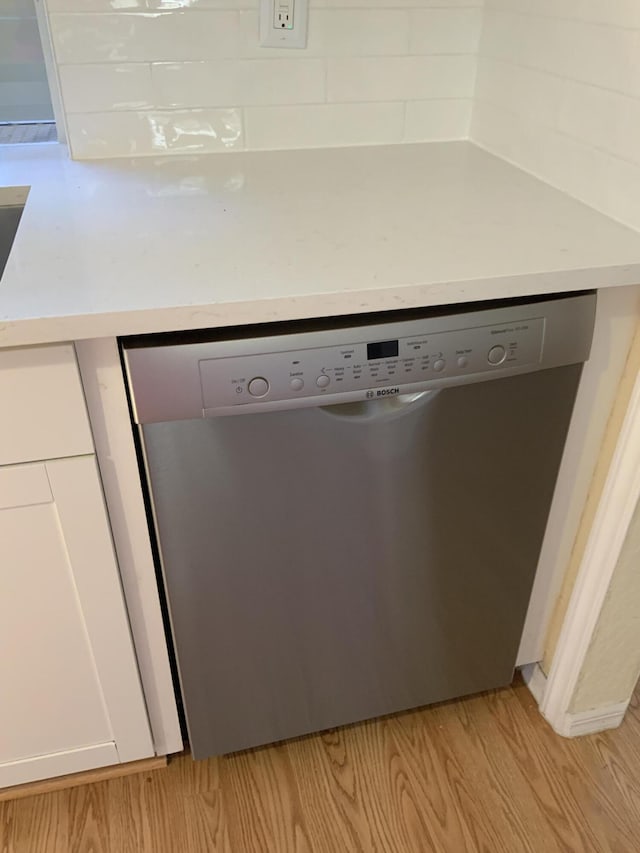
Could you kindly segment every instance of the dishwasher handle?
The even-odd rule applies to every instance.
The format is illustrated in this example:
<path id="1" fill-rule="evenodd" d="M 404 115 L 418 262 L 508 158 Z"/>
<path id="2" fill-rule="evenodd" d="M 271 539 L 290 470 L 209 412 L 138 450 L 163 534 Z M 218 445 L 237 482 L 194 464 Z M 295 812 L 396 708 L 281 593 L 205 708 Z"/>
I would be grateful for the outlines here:
<path id="1" fill-rule="evenodd" d="M 386 412 L 403 410 L 408 406 L 413 406 L 420 399 L 426 399 L 450 384 L 468 384 L 471 378 L 467 376 L 466 381 L 426 381 L 397 386 L 359 391 L 333 393 L 280 400 L 269 400 L 249 401 L 230 406 L 220 406 L 202 409 L 202 417 L 206 418 L 243 415 L 283 411 L 305 408 L 318 408 L 337 415 L 343 411 L 345 417 L 363 417 L 366 411 L 368 419 L 374 411 Z"/>
<path id="2" fill-rule="evenodd" d="M 340 403 L 319 407 L 324 414 L 334 417 L 360 423 L 383 420 L 395 419 L 409 413 L 413 413 L 426 406 L 432 402 L 438 394 L 438 389 L 401 394 L 396 396 L 379 399 L 364 400 L 347 403 Z"/>

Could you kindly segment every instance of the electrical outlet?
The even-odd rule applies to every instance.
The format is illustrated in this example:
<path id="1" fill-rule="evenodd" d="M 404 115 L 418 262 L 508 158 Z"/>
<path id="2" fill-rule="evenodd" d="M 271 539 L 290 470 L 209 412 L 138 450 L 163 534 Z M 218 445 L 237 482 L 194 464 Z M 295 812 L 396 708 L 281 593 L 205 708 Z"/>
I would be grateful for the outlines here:
<path id="1" fill-rule="evenodd" d="M 274 0 L 274 27 L 277 29 L 282 29 L 293 30 L 293 4 L 292 0 Z"/>
<path id="2" fill-rule="evenodd" d="M 308 0 L 261 0 L 260 9 L 260 44 L 265 47 L 294 48 L 305 48 L 307 40 Z"/>

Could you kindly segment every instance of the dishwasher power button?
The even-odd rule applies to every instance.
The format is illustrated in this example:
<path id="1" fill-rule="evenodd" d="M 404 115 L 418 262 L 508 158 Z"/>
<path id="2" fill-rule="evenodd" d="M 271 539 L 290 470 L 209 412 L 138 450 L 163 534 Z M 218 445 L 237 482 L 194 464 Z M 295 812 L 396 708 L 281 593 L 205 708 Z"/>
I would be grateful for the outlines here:
<path id="1" fill-rule="evenodd" d="M 262 397 L 266 395 L 269 390 L 269 383 L 264 377 L 257 377 L 249 381 L 248 389 L 251 396 L 256 397 Z"/>
<path id="2" fill-rule="evenodd" d="M 505 348 L 501 345 L 495 345 L 489 350 L 487 358 L 490 364 L 495 365 L 499 365 L 504 361 L 506 356 L 506 352 Z"/>
<path id="3" fill-rule="evenodd" d="M 326 388 L 330 383 L 330 377 L 325 374 L 321 374 L 316 380 L 317 386 L 321 388 Z"/>

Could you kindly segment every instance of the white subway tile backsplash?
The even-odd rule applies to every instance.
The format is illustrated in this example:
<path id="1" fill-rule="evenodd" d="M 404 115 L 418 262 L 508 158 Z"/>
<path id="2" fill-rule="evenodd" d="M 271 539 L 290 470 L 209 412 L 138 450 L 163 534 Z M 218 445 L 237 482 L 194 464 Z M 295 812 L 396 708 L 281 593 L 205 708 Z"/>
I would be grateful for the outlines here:
<path id="1" fill-rule="evenodd" d="M 47 0 L 48 14 L 70 12 L 95 13 L 104 13 L 149 12 L 185 10 L 199 11 L 204 10 L 231 10 L 251 8 L 257 8 L 260 0 Z"/>
<path id="2" fill-rule="evenodd" d="M 609 215 L 623 222 L 640 231 L 640 166 L 612 157 L 606 159 L 606 174 L 604 184 L 606 192 L 606 197 L 600 209 Z"/>
<path id="3" fill-rule="evenodd" d="M 381 7 L 388 8 L 457 8 L 464 7 L 469 8 L 474 7 L 479 8 L 484 5 L 484 0 L 326 0 L 328 7 L 351 8 L 377 8 Z"/>
<path id="4" fill-rule="evenodd" d="M 577 21 L 598 23 L 629 28 L 640 28 L 640 6 L 636 0 L 534 0 L 486 0 L 485 4 L 487 8 L 505 10 L 528 14 L 567 19 Z"/>
<path id="5" fill-rule="evenodd" d="M 640 48 L 640 32 L 578 22 L 556 21 L 548 19 L 548 24 L 542 31 L 548 33 L 552 27 L 557 41 L 564 44 L 556 48 L 560 57 L 555 67 L 549 69 L 569 78 L 597 86 L 627 93 L 636 96 L 640 96 L 640 66 L 638 59 Z"/>
<path id="6" fill-rule="evenodd" d="M 446 9 L 432 8 L 430 9 L 414 9 L 409 12 L 410 35 L 409 50 L 411 54 L 427 55 L 432 54 L 473 54 L 477 52 L 482 20 L 482 10 L 478 8 L 454 8 Z"/>
<path id="7" fill-rule="evenodd" d="M 62 94 L 67 111 L 73 113 L 84 112 L 88 113 L 115 110 L 137 110 L 153 106 L 154 102 L 151 81 L 151 73 L 149 64 L 133 63 L 112 63 L 92 65 L 73 65 L 61 66 L 59 71 Z"/>
<path id="8" fill-rule="evenodd" d="M 604 183 L 605 165 L 604 158 L 599 153 L 582 142 L 563 135 L 553 129 L 540 126 L 528 121 L 525 117 L 488 102 L 478 102 L 474 109 L 472 125 L 472 137 L 481 140 L 492 139 L 491 150 L 585 202 L 601 209 L 605 201 Z"/>
<path id="9" fill-rule="evenodd" d="M 577 139 L 586 139 L 593 146 L 640 165 L 640 99 L 635 99 L 609 91 L 567 81 L 564 87 L 564 98 L 558 121 L 559 130 Z"/>
<path id="10" fill-rule="evenodd" d="M 184 9 L 188 9 L 198 11 L 203 10 L 226 9 L 232 10 L 236 9 L 257 8 L 259 4 L 259 0 L 146 0 L 147 8 L 151 10 L 157 10 L 166 11 Z"/>
<path id="11" fill-rule="evenodd" d="M 411 101 L 406 104 L 405 126 L 404 139 L 409 142 L 449 140 L 464 139 L 468 138 L 472 111 L 472 99 L 457 99 L 455 100 L 437 100 Z"/>
<path id="12" fill-rule="evenodd" d="M 534 69 L 527 68 L 488 58 L 480 57 L 478 64 L 475 93 L 477 99 L 490 101 L 517 112 L 525 103 L 528 119 L 552 127 L 556 125 L 564 100 L 565 82 L 562 78 Z"/>
<path id="13" fill-rule="evenodd" d="M 146 0 L 148 10 L 167 11 L 186 9 L 197 11 L 202 11 L 223 9 L 230 10 L 254 8 L 258 8 L 259 4 L 259 0 Z M 125 0 L 125 2 L 130 2 L 130 0 Z"/>
<path id="14" fill-rule="evenodd" d="M 46 0 L 74 157 L 89 157 L 182 150 L 217 150 L 221 147 L 262 147 L 361 144 L 428 138 L 459 138 L 466 126 L 475 73 L 475 55 L 483 0 L 310 0 L 308 44 L 301 50 L 263 48 L 259 42 L 259 0 Z M 226 114 L 234 116 L 228 143 L 224 141 L 219 123 Z M 245 139 L 241 118 L 251 130 Z"/>
<path id="15" fill-rule="evenodd" d="M 122 61 L 130 59 L 139 61 L 149 58 L 153 42 L 153 29 L 155 22 L 153 17 L 126 15 L 95 15 L 58 14 L 50 16 L 50 28 L 57 62 L 61 64 Z"/>
<path id="16" fill-rule="evenodd" d="M 244 147 L 244 140 L 241 113 L 237 110 L 203 110 L 160 112 L 138 112 L 130 111 L 67 115 L 67 125 L 72 153 L 75 158 L 84 159 L 155 154 L 196 154 L 234 150 Z"/>
<path id="17" fill-rule="evenodd" d="M 640 96 L 640 64 L 637 59 L 640 51 L 640 31 L 587 23 L 485 10 L 481 55 L 508 61 L 514 64 L 540 69 L 581 82 Z"/>
<path id="18" fill-rule="evenodd" d="M 146 0 L 46 0 L 47 9 L 49 14 L 73 12 L 94 13 L 120 12 L 131 11 L 146 11 L 148 8 Z"/>
<path id="19" fill-rule="evenodd" d="M 475 76 L 475 59 L 471 56 L 427 56 L 421 57 L 358 58 L 328 60 L 327 88 L 329 101 L 339 102 L 358 101 L 419 100 L 430 98 L 468 98 L 472 96 Z"/>
<path id="20" fill-rule="evenodd" d="M 234 78 L 224 60 L 199 62 L 155 63 L 151 67 L 154 96 L 158 106 L 165 108 L 194 108 L 200 106 L 233 106 L 235 102 L 235 93 Z"/>
<path id="21" fill-rule="evenodd" d="M 369 144 L 373 138 L 378 144 L 400 142 L 403 134 L 404 105 L 400 103 L 366 103 L 362 104 L 328 104 L 312 106 L 266 107 L 249 108 L 245 109 L 247 144 L 252 149 L 269 149 L 344 146 Z"/>
<path id="22" fill-rule="evenodd" d="M 323 54 L 332 57 L 394 55 L 404 55 L 408 53 L 409 35 L 409 16 L 406 10 L 371 10 L 327 9 L 316 13 L 312 19 L 313 26 L 319 26 L 323 37 Z"/>
<path id="23" fill-rule="evenodd" d="M 320 60 L 309 59 L 289 60 L 273 60 L 237 61 L 234 68 L 228 72 L 235 76 L 237 95 L 236 103 L 249 106 L 258 105 L 301 104 L 324 102 L 326 92 L 326 77 L 324 63 Z"/>
<path id="24" fill-rule="evenodd" d="M 72 156 L 79 159 L 131 156 L 146 154 L 153 150 L 151 134 L 143 116 L 133 111 L 67 115 L 67 133 Z"/>
<path id="25" fill-rule="evenodd" d="M 504 60 L 530 67 L 550 69 L 557 67 L 562 56 L 562 47 L 552 26 L 546 20 L 528 16 L 485 10 L 483 17 L 483 29 L 480 56 Z M 545 29 L 549 31 L 543 36 Z"/>
<path id="26" fill-rule="evenodd" d="M 417 138 L 459 138 L 466 121 L 475 72 L 474 46 L 479 26 L 479 0 L 364 0 L 343 0 L 311 0 L 308 44 L 305 50 L 264 49 L 259 43 L 258 0 L 48 0 L 51 28 L 74 157 L 91 157 L 182 150 L 215 150 L 228 147 L 276 147 L 367 144 Z M 223 115 L 235 116 L 227 142 L 217 123 Z M 462 99 L 430 106 L 428 99 Z M 245 118 L 250 131 L 245 141 L 240 119 Z M 406 103 L 413 100 L 424 102 L 408 109 Z"/>
<path id="27" fill-rule="evenodd" d="M 503 156 L 574 196 L 633 227 L 640 228 L 640 4 L 635 0 L 487 0 L 479 56 L 476 92 L 470 138 L 492 151 Z"/>
<path id="28" fill-rule="evenodd" d="M 205 62 L 161 63 L 151 65 L 156 105 L 163 107 L 233 106 L 274 104 L 302 104 L 325 101 L 325 70 L 322 60 L 306 59 L 295 61 L 283 59 L 268 60 L 225 60 Z"/>
<path id="29" fill-rule="evenodd" d="M 118 14 L 90 15 L 60 14 L 51 16 L 51 29 L 57 61 L 62 64 L 124 61 L 139 62 L 158 60 L 190 60 L 207 59 L 212 56 L 231 57 L 238 54 L 238 13 L 232 11 L 190 12 L 181 11 L 172 13 Z"/>

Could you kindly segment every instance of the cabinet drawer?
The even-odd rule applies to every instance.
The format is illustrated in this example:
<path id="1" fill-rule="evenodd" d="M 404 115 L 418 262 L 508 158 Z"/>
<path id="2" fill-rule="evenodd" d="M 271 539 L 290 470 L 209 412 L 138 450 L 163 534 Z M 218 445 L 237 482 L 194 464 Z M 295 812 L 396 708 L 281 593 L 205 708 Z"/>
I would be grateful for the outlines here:
<path id="1" fill-rule="evenodd" d="M 2 413 L 0 420 L 0 465 L 93 453 L 93 445 L 84 398 L 73 346 L 69 344 L 0 350 L 0 409 Z"/>

